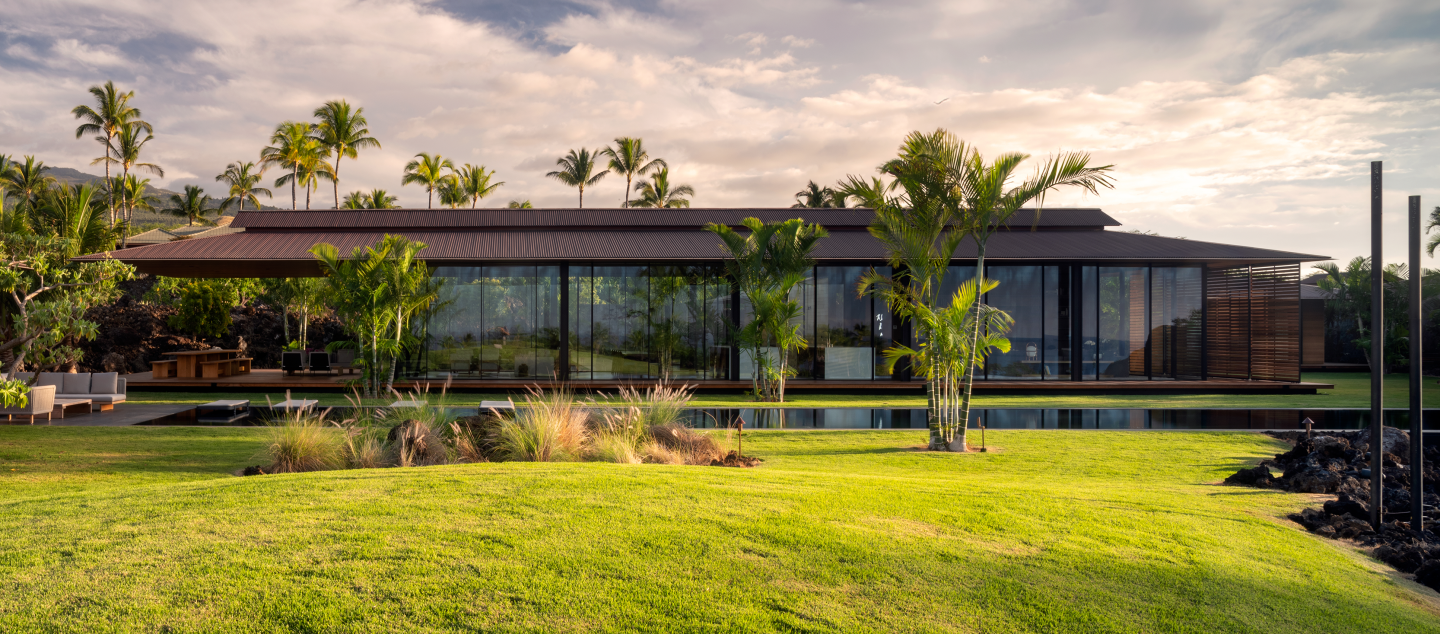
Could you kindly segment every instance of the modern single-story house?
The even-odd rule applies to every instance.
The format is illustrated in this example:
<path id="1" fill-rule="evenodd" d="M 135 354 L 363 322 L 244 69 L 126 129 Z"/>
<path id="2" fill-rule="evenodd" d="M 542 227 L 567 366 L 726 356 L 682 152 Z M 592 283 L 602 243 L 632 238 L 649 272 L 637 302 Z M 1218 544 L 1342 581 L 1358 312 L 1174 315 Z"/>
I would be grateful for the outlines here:
<path id="1" fill-rule="evenodd" d="M 245 231 L 109 253 L 148 274 L 187 277 L 276 277 L 321 275 L 320 266 L 307 250 L 319 242 L 335 244 L 343 255 L 396 233 L 428 245 L 420 254 L 446 283 L 441 306 L 425 319 L 426 349 L 406 363 L 410 377 L 509 382 L 553 376 L 597 385 L 667 377 L 703 385 L 743 385 L 754 365 L 732 343 L 733 324 L 744 322 L 747 308 L 726 276 L 720 240 L 703 228 L 711 222 L 735 226 L 751 215 L 767 222 L 801 217 L 830 231 L 817 250 L 815 272 L 796 292 L 804 307 L 802 331 L 811 347 L 794 358 L 798 384 L 900 387 L 915 379 L 906 370 L 887 370 L 880 353 L 894 342 L 912 340 L 907 325 L 894 320 L 884 305 L 857 293 L 857 281 L 870 267 L 888 273 L 885 249 L 866 231 L 874 215 L 869 209 L 554 209 L 241 211 L 231 227 Z M 985 300 L 1014 316 L 1011 352 L 991 356 L 981 379 L 1036 387 L 1160 387 L 1159 382 L 1214 382 L 1291 387 L 1300 381 L 1301 348 L 1300 265 L 1324 256 L 1124 232 L 1102 209 L 1023 210 L 988 243 L 987 276 L 1001 283 Z M 974 274 L 975 245 L 967 240 L 956 254 L 947 284 L 951 289 Z"/>

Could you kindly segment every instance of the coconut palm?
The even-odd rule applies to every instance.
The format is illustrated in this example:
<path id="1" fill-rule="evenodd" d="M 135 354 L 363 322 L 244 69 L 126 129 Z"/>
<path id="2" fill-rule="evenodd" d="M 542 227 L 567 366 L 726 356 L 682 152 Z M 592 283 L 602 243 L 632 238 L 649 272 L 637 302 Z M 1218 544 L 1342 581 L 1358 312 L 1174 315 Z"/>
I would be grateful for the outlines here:
<path id="1" fill-rule="evenodd" d="M 585 187 L 596 184 L 608 173 L 608 169 L 595 172 L 598 153 L 593 154 L 587 149 L 583 148 L 578 151 L 570 150 L 567 156 L 557 159 L 557 163 L 562 169 L 548 172 L 545 176 L 554 178 L 569 186 L 577 187 L 579 192 L 579 207 L 583 209 L 583 195 Z"/>
<path id="2" fill-rule="evenodd" d="M 534 207 L 529 200 L 510 200 L 506 207 L 510 209 L 530 209 Z"/>
<path id="3" fill-rule="evenodd" d="M 110 145 L 114 158 L 97 160 L 115 161 L 122 167 L 122 178 L 129 178 L 131 171 L 145 171 L 158 176 L 164 176 L 164 170 L 156 164 L 140 162 L 140 154 L 146 144 L 154 138 L 148 131 L 148 125 L 141 125 L 136 121 L 121 126 Z M 133 224 L 133 207 L 128 200 L 122 198 L 118 199 L 125 211 L 125 223 L 129 225 Z M 128 235 L 121 242 L 128 245 Z"/>
<path id="4" fill-rule="evenodd" d="M 33 156 L 26 155 L 23 163 L 11 162 L 10 169 L 0 174 L 12 196 L 17 199 L 17 204 L 22 204 L 29 208 L 33 208 L 41 193 L 53 187 L 56 182 L 54 178 L 45 174 L 51 169 Z"/>
<path id="5" fill-rule="evenodd" d="M 258 199 L 259 194 L 266 195 L 268 199 L 273 197 L 271 190 L 257 186 L 263 177 L 264 169 L 256 166 L 254 162 L 238 161 L 228 165 L 225 171 L 215 177 L 216 182 L 226 182 L 228 197 L 221 202 L 220 208 L 222 212 L 235 205 L 242 211 L 247 200 L 258 210 L 260 206 Z"/>
<path id="6" fill-rule="evenodd" d="M 99 191 L 94 185 L 87 184 L 63 185 L 46 190 L 41 194 L 33 212 L 31 221 L 35 230 L 45 235 L 64 239 L 65 256 L 71 257 L 113 249 L 115 242 L 115 231 L 107 222 L 107 210 Z"/>
<path id="7" fill-rule="evenodd" d="M 291 172 L 288 179 L 277 179 L 275 183 L 277 187 L 289 182 L 292 190 L 292 210 L 298 209 L 298 197 L 296 188 L 298 184 L 300 167 L 307 154 L 317 142 L 309 136 L 310 125 L 302 122 L 286 121 L 277 126 L 270 140 L 271 145 L 262 149 L 260 157 L 262 167 L 278 166 Z"/>
<path id="8" fill-rule="evenodd" d="M 820 186 L 812 180 L 808 182 L 806 187 L 795 194 L 796 203 L 791 205 L 792 208 L 845 208 L 845 197 L 838 194 L 833 188 Z"/>
<path id="9" fill-rule="evenodd" d="M 314 127 L 313 134 L 331 151 L 335 153 L 335 162 L 333 168 L 333 179 L 337 210 L 340 204 L 338 191 L 340 159 L 347 158 L 358 159 L 358 149 L 371 148 L 380 149 L 381 145 L 377 140 L 369 136 L 368 123 L 363 115 L 363 108 L 352 108 L 345 100 L 326 102 L 322 107 L 315 109 L 314 116 L 320 120 Z"/>
<path id="10" fill-rule="evenodd" d="M 365 206 L 366 193 L 362 191 L 357 190 L 347 194 L 341 205 L 342 209 L 358 210 L 367 208 Z"/>
<path id="11" fill-rule="evenodd" d="M 140 119 L 141 111 L 129 105 L 129 100 L 135 96 L 133 91 L 122 93 L 117 90 L 112 81 L 108 81 L 102 86 L 91 86 L 88 91 L 94 96 L 95 106 L 78 105 L 71 111 L 75 118 L 84 122 L 76 128 L 76 139 L 80 138 L 86 134 L 100 134 L 96 139 L 105 149 L 105 181 L 110 182 L 110 167 L 111 143 L 122 128 L 132 124 L 142 127 L 147 133 L 153 132 L 150 124 Z M 109 201 L 110 224 L 115 224 L 115 201 L 112 197 Z"/>
<path id="12" fill-rule="evenodd" d="M 474 209 L 480 200 L 493 194 L 504 182 L 491 182 L 495 172 L 486 170 L 485 165 L 473 166 L 467 163 L 455 173 L 459 186 Z"/>
<path id="13" fill-rule="evenodd" d="M 690 208 L 690 201 L 685 196 L 692 196 L 696 193 L 691 185 L 671 185 L 668 180 L 668 168 L 663 168 L 653 175 L 650 182 L 643 182 L 637 183 L 635 189 L 642 194 L 637 200 L 627 203 L 629 207 L 652 208 Z"/>
<path id="14" fill-rule="evenodd" d="M 305 189 L 306 195 L 306 209 L 311 209 L 311 193 L 317 191 L 321 180 L 329 180 L 333 182 L 336 178 L 334 167 L 327 159 L 331 150 L 317 139 L 313 139 L 310 143 L 306 144 L 305 151 L 299 162 L 296 177 Z"/>
<path id="15" fill-rule="evenodd" d="M 166 209 L 165 213 L 177 217 L 186 219 L 189 226 L 193 226 L 197 220 L 203 224 L 214 224 L 205 217 L 219 210 L 207 208 L 212 199 L 209 195 L 204 194 L 204 189 L 194 185 L 185 185 L 183 194 L 173 194 L 169 196 L 170 207 Z"/>
<path id="16" fill-rule="evenodd" d="M 418 184 L 426 189 L 428 196 L 427 208 L 433 208 L 434 194 L 444 185 L 455 180 L 454 174 L 443 174 L 444 169 L 454 172 L 454 163 L 438 154 L 432 155 L 422 151 L 406 165 L 401 185 Z"/>
<path id="17" fill-rule="evenodd" d="M 1425 229 L 1427 234 L 1433 229 L 1440 225 L 1440 206 L 1436 206 L 1432 211 Z M 1433 257 L 1435 249 L 1440 245 L 1440 234 L 1428 238 L 1426 249 L 1427 255 Z"/>
<path id="18" fill-rule="evenodd" d="M 462 187 L 454 180 L 441 185 L 440 190 L 440 195 L 441 203 L 451 209 L 455 209 L 464 204 L 470 202 L 470 198 Z"/>
<path id="19" fill-rule="evenodd" d="M 622 174 L 626 176 L 625 198 L 624 207 L 630 207 L 630 193 L 635 176 L 643 176 L 656 170 L 669 167 L 663 159 L 650 159 L 648 153 L 644 148 L 642 139 L 626 137 L 615 138 L 615 145 L 603 149 L 599 154 L 609 158 L 608 169 L 617 174 Z"/>
<path id="20" fill-rule="evenodd" d="M 110 186 L 117 200 L 123 201 L 129 216 L 133 216 L 134 210 L 155 212 L 158 199 L 152 192 L 149 179 L 141 179 L 133 174 L 126 176 L 117 176 L 112 182 Z M 122 235 L 122 244 L 129 244 L 125 237 L 129 233 L 128 224 L 120 225 L 123 230 Z"/>
<path id="21" fill-rule="evenodd" d="M 341 208 L 358 210 L 365 209 L 391 209 L 398 208 L 397 198 L 380 189 L 375 189 L 368 193 L 356 190 L 347 195 Z"/>

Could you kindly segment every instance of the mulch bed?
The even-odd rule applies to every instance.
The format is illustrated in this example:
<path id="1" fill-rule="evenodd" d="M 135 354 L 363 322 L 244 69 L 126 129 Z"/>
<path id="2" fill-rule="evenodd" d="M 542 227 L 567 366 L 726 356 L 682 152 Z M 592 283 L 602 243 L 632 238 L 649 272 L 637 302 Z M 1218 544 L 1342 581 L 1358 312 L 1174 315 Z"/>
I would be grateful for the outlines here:
<path id="1" fill-rule="evenodd" d="M 715 459 L 711 461 L 710 466 L 741 467 L 754 467 L 759 465 L 763 460 L 757 457 L 751 456 L 740 456 L 736 451 L 732 450 L 721 459 Z"/>
<path id="2" fill-rule="evenodd" d="M 1344 539 L 1371 550 L 1371 555 L 1401 572 L 1414 575 L 1417 582 L 1440 591 L 1440 536 L 1433 532 L 1440 529 L 1431 509 L 1440 505 L 1440 472 L 1435 466 L 1440 460 L 1440 447 L 1431 441 L 1425 448 L 1423 473 L 1425 513 L 1433 515 L 1422 522 L 1423 530 L 1409 521 L 1410 500 L 1409 435 L 1397 429 L 1385 428 L 1382 445 L 1384 512 L 1408 521 L 1386 521 L 1376 530 L 1370 524 L 1370 431 L 1335 432 L 1307 437 L 1305 432 L 1266 432 L 1293 445 L 1292 449 L 1254 467 L 1241 470 L 1226 479 L 1224 484 L 1276 489 L 1298 493 L 1333 494 L 1321 507 L 1306 509 L 1289 517 L 1315 534 L 1334 539 Z"/>

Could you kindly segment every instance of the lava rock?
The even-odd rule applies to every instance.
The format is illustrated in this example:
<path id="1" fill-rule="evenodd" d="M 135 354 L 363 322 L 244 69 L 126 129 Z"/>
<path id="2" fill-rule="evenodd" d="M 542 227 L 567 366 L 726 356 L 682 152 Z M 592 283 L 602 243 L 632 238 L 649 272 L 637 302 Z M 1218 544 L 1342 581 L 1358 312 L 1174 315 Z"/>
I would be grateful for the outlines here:
<path id="1" fill-rule="evenodd" d="M 245 476 L 266 475 L 265 471 L 261 467 L 257 465 L 255 466 L 248 466 L 242 471 L 242 475 Z"/>
<path id="2" fill-rule="evenodd" d="M 1323 506 L 1325 514 L 1333 516 L 1348 516 L 1363 520 L 1369 518 L 1369 510 L 1366 505 L 1356 500 L 1349 495 L 1341 493 L 1337 499 L 1325 502 Z"/>
<path id="3" fill-rule="evenodd" d="M 1440 592 L 1440 559 L 1432 559 L 1424 562 L 1415 572 L 1415 580 L 1421 584 L 1436 590 Z"/>
<path id="4" fill-rule="evenodd" d="M 1292 474 L 1288 472 L 1284 479 L 1285 488 L 1290 491 L 1300 493 L 1332 493 L 1338 489 L 1342 481 L 1341 476 L 1336 472 L 1317 467 L 1306 467 Z"/>
<path id="5" fill-rule="evenodd" d="M 1273 475 L 1265 464 L 1249 469 L 1243 469 L 1230 476 L 1225 479 L 1224 483 L 1228 485 L 1236 485 L 1253 486 L 1261 488 L 1269 488 L 1274 484 Z"/>
<path id="6" fill-rule="evenodd" d="M 1401 572 L 1406 573 L 1412 573 L 1418 570 L 1425 562 L 1429 551 L 1421 546 L 1398 546 L 1382 545 L 1373 552 L 1375 558 L 1390 565 Z"/>
<path id="7" fill-rule="evenodd" d="M 1338 532 L 1333 526 L 1325 525 L 1314 530 L 1313 532 L 1324 537 L 1333 539 L 1338 537 Z"/>

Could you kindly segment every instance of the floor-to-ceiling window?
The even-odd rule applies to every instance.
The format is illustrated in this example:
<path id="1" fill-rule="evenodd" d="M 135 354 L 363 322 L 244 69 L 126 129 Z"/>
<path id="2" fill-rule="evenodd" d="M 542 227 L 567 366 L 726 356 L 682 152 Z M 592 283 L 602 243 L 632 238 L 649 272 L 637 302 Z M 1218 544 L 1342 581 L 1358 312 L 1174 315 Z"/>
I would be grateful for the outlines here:
<path id="1" fill-rule="evenodd" d="M 441 306 L 430 319 L 426 329 L 426 349 L 421 361 L 420 373 L 426 376 L 455 375 L 463 378 L 550 377 L 556 374 L 561 339 L 559 327 L 559 266 L 518 265 L 505 266 L 438 267 L 434 274 L 444 280 L 441 292 Z"/>
<path id="2" fill-rule="evenodd" d="M 815 338 L 811 344 L 817 351 L 819 375 L 826 379 L 870 379 L 874 377 L 876 362 L 875 316 L 871 297 L 859 295 L 858 290 L 859 279 L 870 267 L 853 266 L 839 267 L 816 267 L 815 282 L 817 295 L 815 317 Z"/>
<path id="3" fill-rule="evenodd" d="M 721 269 L 713 266 L 570 266 L 571 377 L 578 379 L 728 379 L 730 334 L 729 317 L 730 289 Z"/>
<path id="4" fill-rule="evenodd" d="M 1080 368 L 1082 380 L 1114 380 L 1196 378 L 1201 377 L 1201 272 L 1196 267 L 1078 267 L 1081 272 L 1081 301 L 1075 306 L 1081 311 Z"/>
<path id="5" fill-rule="evenodd" d="M 986 361 L 986 376 L 991 379 L 1042 379 L 1045 372 L 1045 309 L 1044 266 L 988 266 L 986 276 L 999 284 L 986 295 L 985 302 L 1006 312 L 1014 321 L 1007 335 L 1011 345 L 1009 352 L 993 351 Z"/>

